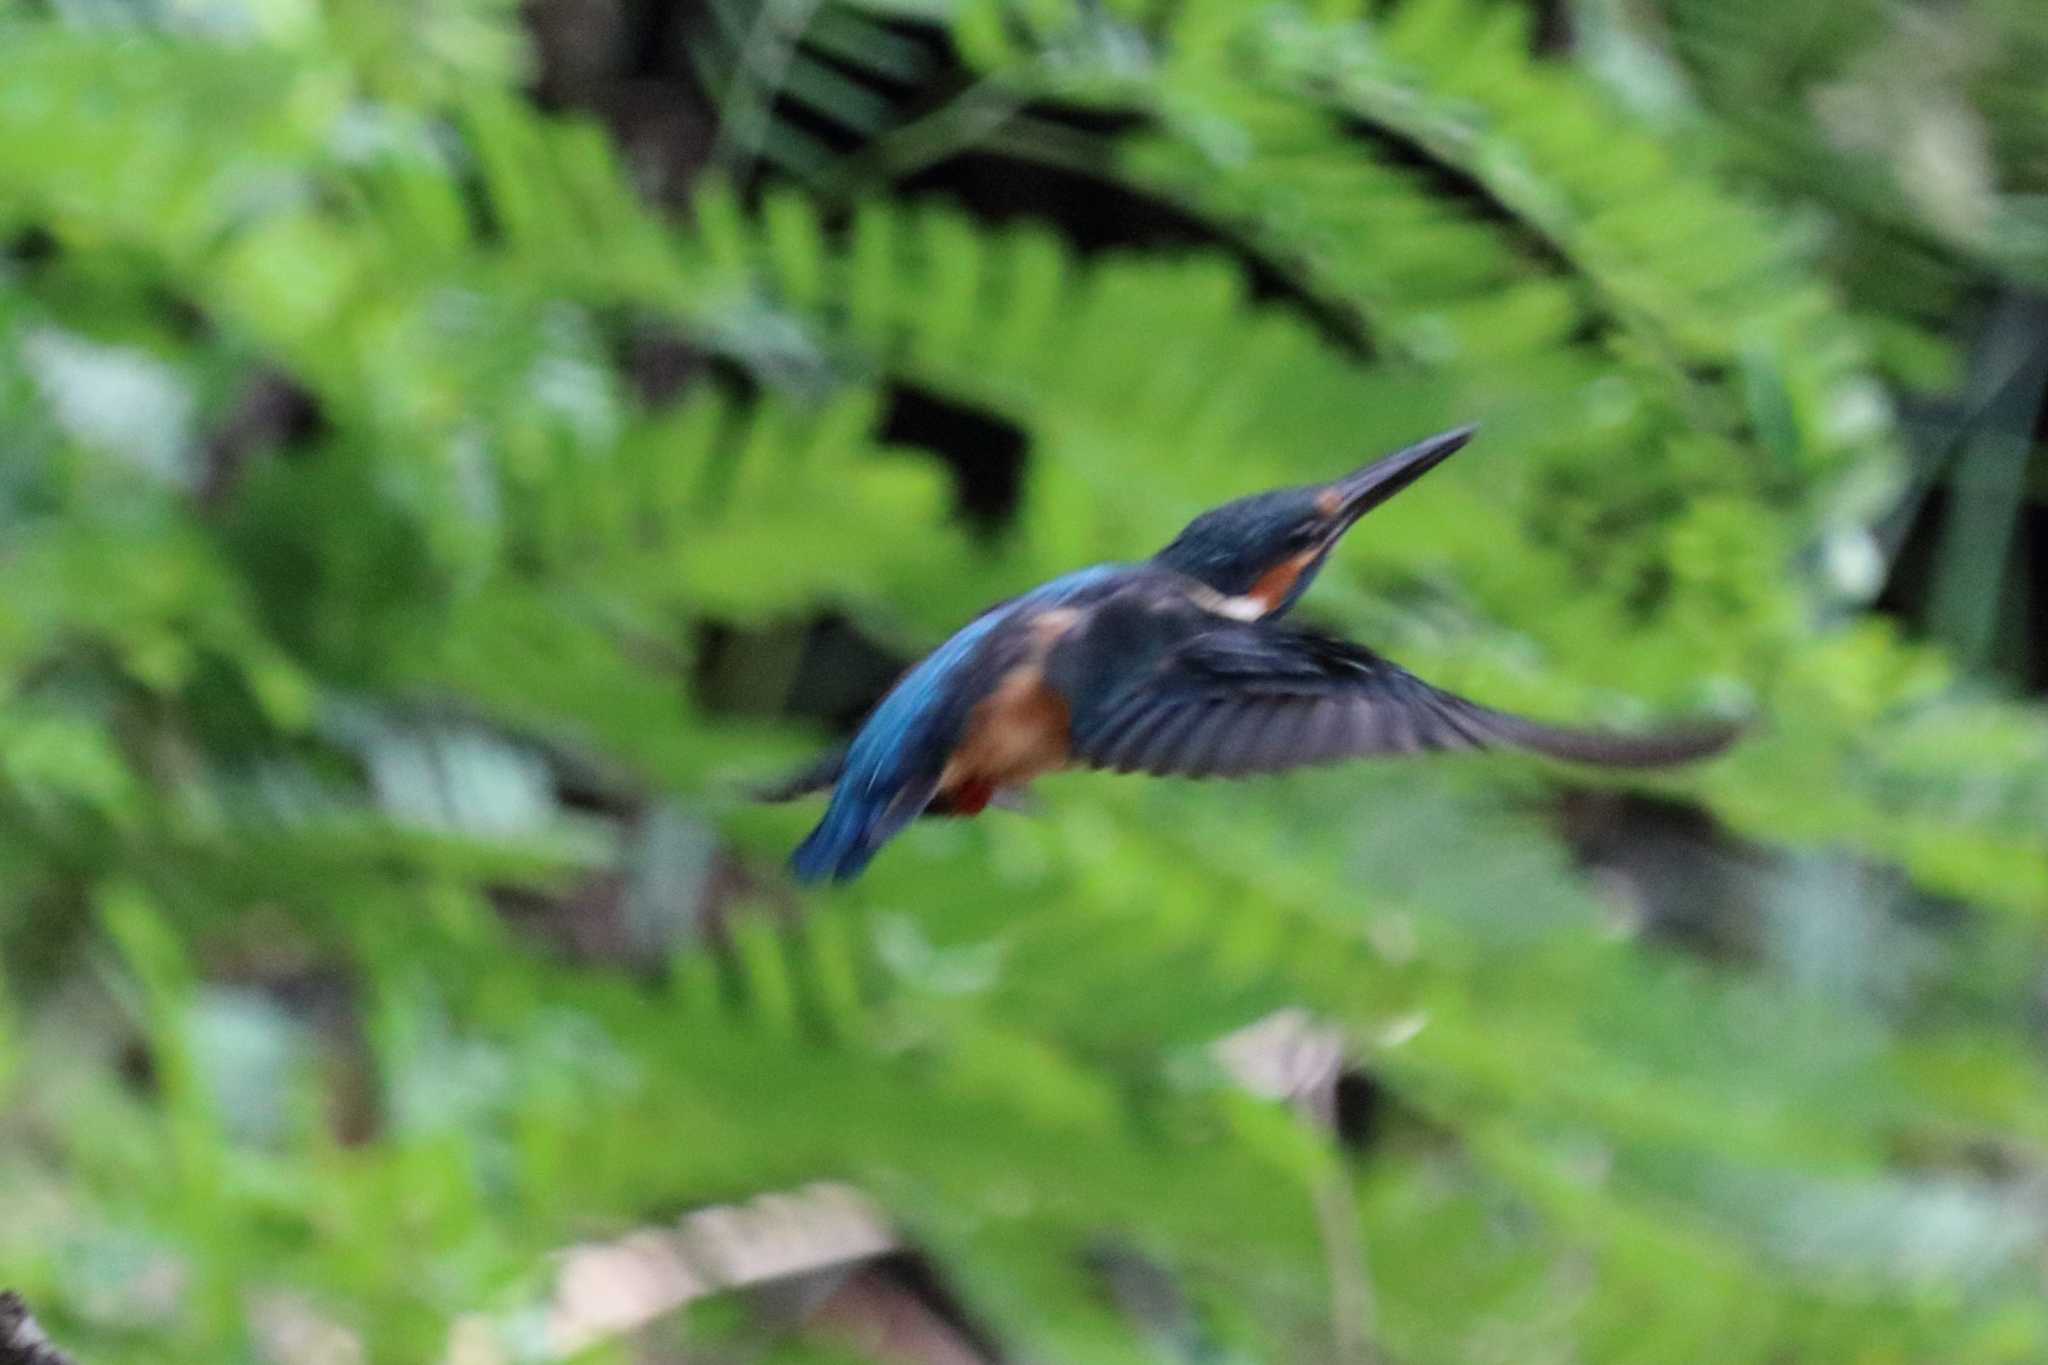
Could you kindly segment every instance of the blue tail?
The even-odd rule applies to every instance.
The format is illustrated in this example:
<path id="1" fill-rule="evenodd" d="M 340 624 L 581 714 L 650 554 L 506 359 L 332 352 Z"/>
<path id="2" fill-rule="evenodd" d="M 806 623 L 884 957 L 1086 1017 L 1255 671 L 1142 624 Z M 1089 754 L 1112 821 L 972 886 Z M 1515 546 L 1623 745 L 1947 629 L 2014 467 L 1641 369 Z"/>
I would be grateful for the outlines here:
<path id="1" fill-rule="evenodd" d="M 883 846 L 921 813 L 930 801 L 973 698 L 962 689 L 962 668 L 982 639 L 1005 618 L 1002 612 L 990 611 L 969 624 L 907 674 L 885 697 L 849 746 L 829 807 L 820 823 L 791 856 L 792 873 L 798 881 L 847 880 L 859 874 Z"/>
<path id="2" fill-rule="evenodd" d="M 835 880 L 847 880 L 858 874 L 873 856 L 880 845 L 863 837 L 866 812 L 855 809 L 854 802 L 835 800 L 821 821 L 794 851 L 790 864 L 794 877 L 801 883 L 814 883 L 829 877 Z"/>
<path id="3" fill-rule="evenodd" d="M 821 822 L 792 854 L 790 867 L 797 882 L 814 883 L 827 878 L 843 882 L 859 875 L 883 845 L 916 817 L 929 800 L 930 792 L 917 793 L 898 790 L 885 802 L 837 791 Z"/>

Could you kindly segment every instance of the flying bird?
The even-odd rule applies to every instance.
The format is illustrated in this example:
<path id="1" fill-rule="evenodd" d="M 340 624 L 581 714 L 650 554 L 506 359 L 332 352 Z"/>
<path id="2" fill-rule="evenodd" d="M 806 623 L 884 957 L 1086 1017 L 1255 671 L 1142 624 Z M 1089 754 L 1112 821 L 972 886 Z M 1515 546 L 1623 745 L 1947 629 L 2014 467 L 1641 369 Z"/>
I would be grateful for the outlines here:
<path id="1" fill-rule="evenodd" d="M 1202 514 L 1148 562 L 1083 568 L 986 610 L 906 673 L 879 703 L 850 742 L 759 797 L 781 801 L 831 787 L 829 808 L 790 860 L 798 881 L 848 880 L 861 872 L 883 845 L 921 815 L 970 816 L 1015 797 L 1037 775 L 1069 767 L 1187 777 L 1240 777 L 1359 757 L 1506 747 L 1588 765 L 1649 769 L 1713 755 L 1733 741 L 1738 727 L 1714 723 L 1641 735 L 1552 727 L 1444 692 L 1362 646 L 1280 620 L 1307 589 L 1338 541 L 1361 518 L 1464 446 L 1476 428 L 1466 426 L 1429 438 L 1332 482 L 1260 493 Z"/>

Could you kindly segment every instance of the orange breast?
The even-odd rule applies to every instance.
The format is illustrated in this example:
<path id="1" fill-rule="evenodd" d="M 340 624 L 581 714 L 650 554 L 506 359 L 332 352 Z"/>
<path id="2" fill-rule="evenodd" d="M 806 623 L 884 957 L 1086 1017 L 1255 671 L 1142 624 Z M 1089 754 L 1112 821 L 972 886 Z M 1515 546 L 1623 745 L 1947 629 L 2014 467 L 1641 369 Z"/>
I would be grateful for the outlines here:
<path id="1" fill-rule="evenodd" d="M 1066 701 L 1045 684 L 1042 668 L 1030 663 L 1012 670 L 989 696 L 973 708 L 962 740 L 942 774 L 939 787 L 946 792 L 969 783 L 989 783 L 997 787 L 1022 785 L 1044 772 L 1055 770 L 1067 763 L 1070 715 Z"/>
<path id="2" fill-rule="evenodd" d="M 961 740 L 940 776 L 940 792 L 950 794 L 1023 786 L 1038 775 L 1064 767 L 1069 757 L 1070 710 L 1064 698 L 1046 683 L 1044 661 L 1053 643 L 1079 620 L 1079 613 L 1070 609 L 1044 612 L 1031 623 L 1032 645 L 1025 659 L 1005 673 L 991 693 L 972 709 Z"/>

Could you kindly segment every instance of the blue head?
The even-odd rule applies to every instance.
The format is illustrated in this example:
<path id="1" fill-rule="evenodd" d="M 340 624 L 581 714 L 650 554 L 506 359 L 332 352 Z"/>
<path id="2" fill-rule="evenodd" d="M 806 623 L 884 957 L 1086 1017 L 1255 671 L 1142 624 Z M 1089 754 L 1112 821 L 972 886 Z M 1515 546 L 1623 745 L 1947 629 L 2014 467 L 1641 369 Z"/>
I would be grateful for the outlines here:
<path id="1" fill-rule="evenodd" d="M 1337 541 L 1364 514 L 1396 494 L 1467 443 L 1476 428 L 1468 425 L 1433 437 L 1384 458 L 1334 482 L 1273 491 L 1247 497 L 1202 514 L 1154 557 L 1154 563 L 1196 579 L 1245 607 L 1248 616 L 1283 613 L 1304 593 Z"/>

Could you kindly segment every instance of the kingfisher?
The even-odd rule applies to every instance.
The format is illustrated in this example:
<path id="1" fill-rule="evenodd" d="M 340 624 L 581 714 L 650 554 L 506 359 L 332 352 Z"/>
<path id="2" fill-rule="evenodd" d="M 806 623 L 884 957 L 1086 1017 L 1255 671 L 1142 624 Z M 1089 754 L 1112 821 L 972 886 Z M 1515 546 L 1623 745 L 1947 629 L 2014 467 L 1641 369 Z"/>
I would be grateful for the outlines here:
<path id="1" fill-rule="evenodd" d="M 1148 562 L 1083 568 L 985 610 L 900 678 L 846 745 L 758 797 L 781 801 L 831 787 L 829 807 L 790 859 L 799 882 L 855 878 L 889 840 L 920 816 L 973 816 L 994 803 L 1011 804 L 1037 776 L 1070 767 L 1165 776 L 1238 778 L 1369 756 L 1509 748 L 1588 765 L 1650 769 L 1698 760 L 1726 748 L 1739 727 L 1713 722 L 1643 734 L 1557 727 L 1480 705 L 1433 686 L 1365 647 L 1283 621 L 1353 524 L 1466 445 L 1477 427 L 1465 426 L 1422 440 L 1334 481 L 1255 494 L 1203 513 Z"/>

